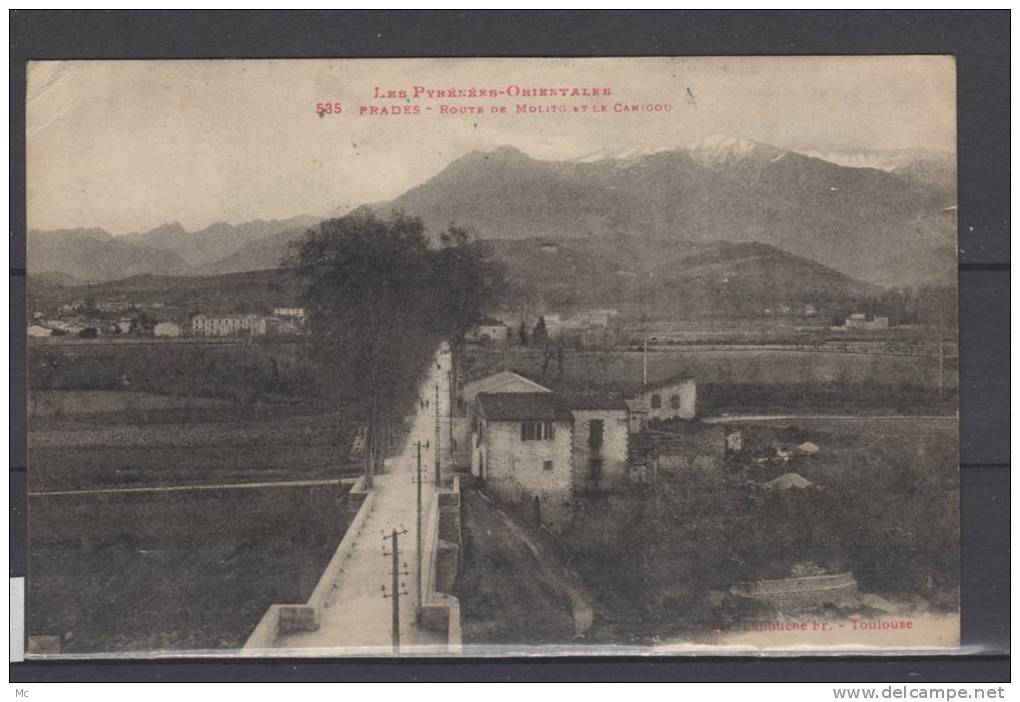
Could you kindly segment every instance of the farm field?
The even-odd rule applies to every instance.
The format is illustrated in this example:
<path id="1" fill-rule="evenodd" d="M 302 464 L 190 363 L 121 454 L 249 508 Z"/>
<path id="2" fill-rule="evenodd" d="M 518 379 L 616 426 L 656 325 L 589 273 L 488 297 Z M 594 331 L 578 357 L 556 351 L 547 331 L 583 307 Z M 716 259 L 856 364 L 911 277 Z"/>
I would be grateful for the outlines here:
<path id="1" fill-rule="evenodd" d="M 902 387 L 936 387 L 938 379 L 938 358 L 917 356 L 794 350 L 774 348 L 732 346 L 724 349 L 650 350 L 647 355 L 648 375 L 650 383 L 686 371 L 702 383 L 741 383 L 754 382 L 771 385 L 807 383 L 839 383 Z M 590 379 L 603 382 L 641 383 L 643 370 L 643 354 L 639 351 L 622 350 L 592 351 L 565 350 L 564 375 L 569 379 Z M 514 348 L 504 350 L 472 349 L 470 354 L 474 362 L 471 375 L 484 375 L 487 369 L 503 365 L 519 368 L 531 377 L 541 377 L 543 359 L 540 350 Z M 555 358 L 546 369 L 546 377 L 555 377 L 559 371 Z M 955 387 L 955 372 L 946 371 L 944 380 L 947 387 Z"/>
<path id="2" fill-rule="evenodd" d="M 724 349 L 657 350 L 647 353 L 647 376 L 650 383 L 682 373 L 691 374 L 697 383 L 699 413 L 706 415 L 747 413 L 956 414 L 958 375 L 953 363 L 944 363 L 941 399 L 938 384 L 939 365 L 937 357 L 811 351 L 735 346 Z M 464 367 L 468 381 L 507 368 L 550 386 L 564 385 L 611 384 L 635 389 L 642 384 L 644 354 L 627 350 L 590 351 L 564 350 L 561 375 L 558 357 L 545 362 L 539 350 L 513 347 L 506 349 L 471 348 L 465 356 Z"/>
<path id="3" fill-rule="evenodd" d="M 169 486 L 272 481 L 335 479 L 358 470 L 346 460 L 358 424 L 342 420 L 338 413 L 322 413 L 322 408 L 305 405 L 264 403 L 261 408 L 244 407 L 227 401 L 204 398 L 170 397 L 147 393 L 74 391 L 34 391 L 28 443 L 30 492 L 100 489 L 119 487 Z"/>
<path id="4" fill-rule="evenodd" d="M 272 602 L 303 602 L 310 594 L 350 521 L 344 500 L 346 485 L 256 490 L 199 491 L 29 498 L 28 635 L 58 637 L 61 653 L 182 651 L 239 648 Z"/>
<path id="5" fill-rule="evenodd" d="M 346 462 L 357 424 L 312 403 L 279 402 L 243 403 L 220 399 L 122 391 L 46 391 L 30 392 L 29 473 L 29 636 L 57 637 L 62 653 L 227 649 L 239 648 L 271 603 L 305 601 L 348 526 L 347 484 L 289 485 L 242 489 L 211 488 L 216 485 L 334 480 L 358 469 Z M 139 493 L 121 489 L 153 488 Z"/>
<path id="6" fill-rule="evenodd" d="M 191 485 L 333 479 L 357 472 L 357 468 L 338 463 L 336 448 L 328 445 L 303 447 L 282 445 L 278 446 L 259 446 L 141 447 L 119 448 L 113 447 L 35 448 L 30 450 L 31 492 Z"/>

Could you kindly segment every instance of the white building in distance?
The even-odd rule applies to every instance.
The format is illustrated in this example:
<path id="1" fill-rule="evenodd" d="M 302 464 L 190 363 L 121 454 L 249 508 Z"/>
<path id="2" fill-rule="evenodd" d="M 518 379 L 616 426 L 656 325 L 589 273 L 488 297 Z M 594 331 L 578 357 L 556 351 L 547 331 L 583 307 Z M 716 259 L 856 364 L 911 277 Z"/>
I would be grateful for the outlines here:
<path id="1" fill-rule="evenodd" d="M 163 321 L 154 325 L 153 330 L 154 336 L 161 337 L 179 337 L 182 331 L 180 325 L 174 322 L 168 321 Z"/>
<path id="2" fill-rule="evenodd" d="M 304 308 L 277 307 L 272 309 L 272 316 L 293 319 L 300 321 L 304 321 L 305 317 L 305 312 Z"/>
<path id="3" fill-rule="evenodd" d="M 200 314 L 192 317 L 192 333 L 197 336 L 264 336 L 266 332 L 266 319 L 255 315 L 227 315 L 215 317 Z"/>

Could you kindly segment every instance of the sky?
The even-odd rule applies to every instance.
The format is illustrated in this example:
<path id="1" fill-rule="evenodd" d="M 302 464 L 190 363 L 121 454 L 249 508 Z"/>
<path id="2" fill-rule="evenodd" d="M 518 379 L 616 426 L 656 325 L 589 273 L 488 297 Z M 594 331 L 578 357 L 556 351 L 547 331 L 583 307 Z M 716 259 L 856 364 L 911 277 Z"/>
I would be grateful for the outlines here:
<path id="1" fill-rule="evenodd" d="M 174 220 L 193 230 L 218 221 L 238 222 L 341 212 L 363 203 L 387 200 L 423 182 L 466 153 L 511 144 L 536 159 L 563 160 L 602 150 L 634 146 L 684 146 L 711 134 L 727 134 L 787 148 L 822 151 L 839 150 L 925 148 L 956 152 L 955 65 L 951 57 L 765 57 L 753 58 L 258 60 L 32 62 L 28 71 L 27 110 L 28 225 L 36 229 L 101 227 L 114 234 L 144 231 Z M 414 86 L 435 90 L 480 88 L 515 92 L 532 88 L 608 88 L 611 95 L 577 96 L 413 97 Z M 617 105 L 670 105 L 669 111 L 617 112 Z M 359 114 L 373 107 L 419 109 L 418 114 Z M 566 112 L 515 112 L 519 103 L 539 107 L 562 106 Z M 444 106 L 482 108 L 483 114 L 440 114 Z M 407 97 L 374 99 L 375 89 L 407 91 Z M 317 114 L 317 104 L 340 103 L 341 114 Z M 606 112 L 573 111 L 582 105 L 598 107 Z"/>

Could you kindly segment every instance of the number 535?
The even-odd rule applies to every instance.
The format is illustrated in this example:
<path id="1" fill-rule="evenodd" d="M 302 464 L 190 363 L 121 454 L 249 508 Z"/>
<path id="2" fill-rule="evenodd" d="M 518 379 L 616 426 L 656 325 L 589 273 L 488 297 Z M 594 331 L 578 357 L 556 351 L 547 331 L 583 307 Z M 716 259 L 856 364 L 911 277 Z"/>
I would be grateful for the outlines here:
<path id="1" fill-rule="evenodd" d="M 320 115 L 327 114 L 338 114 L 342 113 L 342 106 L 340 102 L 320 102 L 316 104 L 316 113 Z"/>

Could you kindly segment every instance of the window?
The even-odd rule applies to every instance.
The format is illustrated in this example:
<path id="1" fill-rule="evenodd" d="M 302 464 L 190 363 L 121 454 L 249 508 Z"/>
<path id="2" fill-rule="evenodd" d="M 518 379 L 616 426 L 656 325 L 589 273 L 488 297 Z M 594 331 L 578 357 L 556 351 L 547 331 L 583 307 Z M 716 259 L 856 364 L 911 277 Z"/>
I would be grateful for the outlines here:
<path id="1" fill-rule="evenodd" d="M 600 419 L 592 419 L 589 423 L 589 446 L 594 450 L 601 448 L 603 444 L 604 432 L 604 422 Z"/>
<path id="2" fill-rule="evenodd" d="M 521 441 L 547 440 L 553 440 L 555 437 L 554 423 L 550 421 L 543 422 L 521 422 Z"/>
<path id="3" fill-rule="evenodd" d="M 673 394 L 670 399 L 671 408 L 674 410 L 680 410 L 680 396 L 676 394 Z"/>
<path id="4" fill-rule="evenodd" d="M 547 472 L 551 472 L 553 469 L 553 461 L 549 460 L 543 462 L 543 470 Z"/>
<path id="5" fill-rule="evenodd" d="M 589 477 L 592 482 L 597 482 L 601 479 L 603 462 L 601 458 L 591 458 L 589 462 Z"/>
<path id="6" fill-rule="evenodd" d="M 651 409 L 660 409 L 662 404 L 662 397 L 658 394 L 654 394 L 651 398 Z"/>

